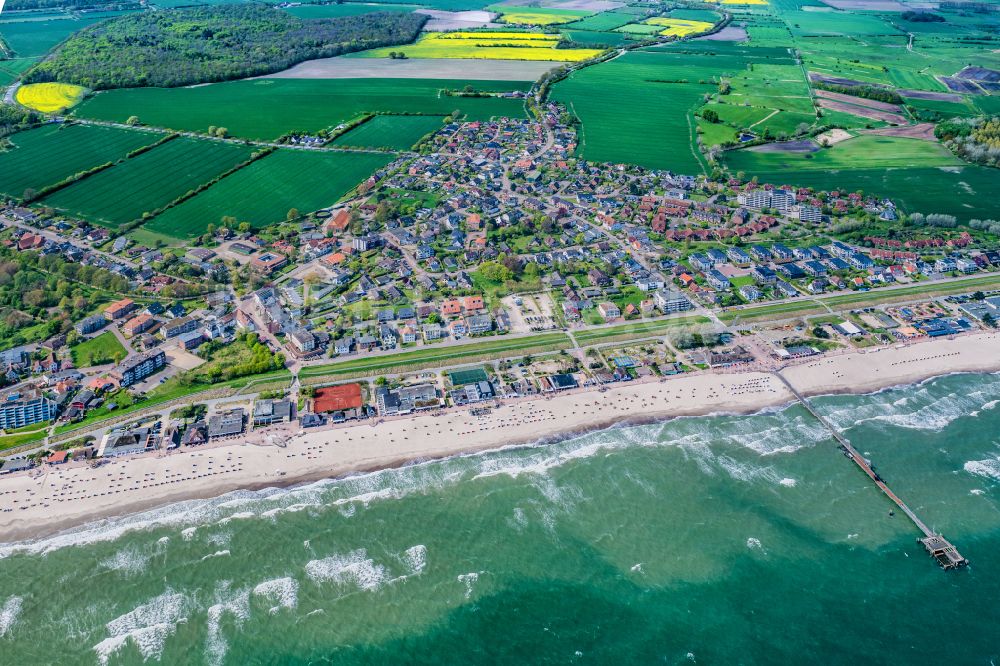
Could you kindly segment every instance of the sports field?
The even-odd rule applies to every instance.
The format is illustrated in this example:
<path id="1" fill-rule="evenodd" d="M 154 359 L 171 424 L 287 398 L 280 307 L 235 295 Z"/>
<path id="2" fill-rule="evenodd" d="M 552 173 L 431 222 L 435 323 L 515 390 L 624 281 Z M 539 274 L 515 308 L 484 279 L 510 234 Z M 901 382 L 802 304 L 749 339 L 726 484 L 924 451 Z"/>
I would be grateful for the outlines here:
<path id="1" fill-rule="evenodd" d="M 146 230 L 177 238 L 191 237 L 202 234 L 208 224 L 218 224 L 223 216 L 234 216 L 241 222 L 246 221 L 259 228 L 284 219 L 292 207 L 304 213 L 331 205 L 359 183 L 394 159 L 392 154 L 357 153 L 292 149 L 280 149 L 232 174 L 192 198 L 166 211 L 143 226 Z"/>
<path id="2" fill-rule="evenodd" d="M 458 110 L 473 120 L 486 120 L 493 116 L 524 117 L 525 112 L 521 100 L 496 98 L 448 97 L 440 95 L 441 89 L 460 90 L 468 84 L 481 91 L 503 91 L 525 89 L 530 83 L 501 81 L 401 79 L 261 79 L 173 89 L 148 88 L 106 91 L 92 96 L 76 108 L 76 115 L 120 122 L 135 114 L 145 124 L 182 130 L 203 131 L 211 125 L 225 126 L 233 136 L 269 140 L 291 131 L 313 132 L 352 120 L 367 112 L 439 114 L 443 116 Z"/>
<path id="3" fill-rule="evenodd" d="M 23 85 L 17 89 L 16 96 L 17 102 L 26 107 L 45 113 L 58 113 L 78 103 L 86 93 L 86 89 L 75 85 L 59 83 L 39 83 Z"/>
<path id="4" fill-rule="evenodd" d="M 154 143 L 162 135 L 145 132 L 103 127 L 77 125 L 73 126 L 48 125 L 13 135 L 10 139 L 15 146 L 11 149 L 0 153 L 0 193 L 19 199 L 27 189 L 40 190 L 46 186 L 55 184 L 79 172 L 120 159 L 132 150 Z"/>
<path id="5" fill-rule="evenodd" d="M 556 49 L 561 36 L 535 32 L 503 31 L 456 31 L 423 33 L 414 44 L 368 50 L 352 54 L 348 57 L 388 57 L 391 52 L 404 52 L 407 58 L 443 58 L 520 60 L 569 62 L 589 59 L 601 53 L 600 49 Z"/>
<path id="6" fill-rule="evenodd" d="M 333 140 L 334 145 L 342 147 L 377 148 L 408 150 L 424 136 L 441 128 L 442 124 L 442 116 L 410 116 L 378 115 Z"/>
<path id="7" fill-rule="evenodd" d="M 58 191 L 44 199 L 44 204 L 95 223 L 113 228 L 137 219 L 183 195 L 249 158 L 253 148 L 240 144 L 182 137 L 171 141 Z"/>

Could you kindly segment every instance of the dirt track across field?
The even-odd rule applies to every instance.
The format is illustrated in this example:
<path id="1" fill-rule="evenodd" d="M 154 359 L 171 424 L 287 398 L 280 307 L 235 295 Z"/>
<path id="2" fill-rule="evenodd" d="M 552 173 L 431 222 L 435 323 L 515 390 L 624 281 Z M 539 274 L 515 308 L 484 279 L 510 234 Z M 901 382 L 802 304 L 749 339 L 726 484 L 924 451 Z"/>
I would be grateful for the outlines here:
<path id="1" fill-rule="evenodd" d="M 470 79 L 474 80 L 533 81 L 549 70 L 566 63 L 526 61 L 454 59 L 417 59 L 397 60 L 374 58 L 350 58 L 337 57 L 303 62 L 285 71 L 257 78 L 335 79 L 360 78 Z"/>

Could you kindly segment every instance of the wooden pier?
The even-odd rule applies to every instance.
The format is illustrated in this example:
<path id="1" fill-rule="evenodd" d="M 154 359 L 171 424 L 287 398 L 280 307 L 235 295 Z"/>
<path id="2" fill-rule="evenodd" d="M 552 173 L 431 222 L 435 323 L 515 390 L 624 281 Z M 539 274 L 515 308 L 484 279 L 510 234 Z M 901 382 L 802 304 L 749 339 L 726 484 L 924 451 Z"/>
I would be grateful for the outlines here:
<path id="1" fill-rule="evenodd" d="M 969 563 L 948 540 L 928 527 L 887 485 L 872 466 L 830 422 L 812 406 L 810 402 L 783 376 L 780 371 L 775 371 L 775 375 L 807 410 L 815 418 L 830 432 L 846 456 L 852 460 L 875 484 L 916 526 L 925 535 L 917 540 L 944 570 L 949 570 L 965 566 Z"/>

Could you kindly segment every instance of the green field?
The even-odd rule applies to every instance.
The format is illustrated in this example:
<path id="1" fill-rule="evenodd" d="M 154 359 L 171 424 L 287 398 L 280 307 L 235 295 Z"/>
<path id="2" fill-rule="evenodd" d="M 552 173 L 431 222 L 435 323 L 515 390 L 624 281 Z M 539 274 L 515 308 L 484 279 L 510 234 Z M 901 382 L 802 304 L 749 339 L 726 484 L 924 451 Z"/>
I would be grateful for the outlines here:
<path id="1" fill-rule="evenodd" d="M 377 115 L 359 126 L 337 137 L 333 142 L 335 146 L 365 148 L 381 148 L 403 150 L 408 150 L 424 136 L 441 128 L 442 124 L 442 116 L 409 116 Z"/>
<path id="2" fill-rule="evenodd" d="M 479 359 L 508 357 L 569 348 L 572 343 L 564 333 L 549 333 L 522 337 L 498 338 L 487 341 L 456 345 L 438 345 L 407 352 L 361 358 L 320 366 L 310 366 L 302 369 L 299 374 L 302 379 L 333 377 L 346 375 L 357 376 L 399 371 L 405 369 L 459 364 Z"/>
<path id="3" fill-rule="evenodd" d="M 12 82 L 37 61 L 33 58 L 15 58 L 17 59 L 0 60 L 0 86 L 5 86 Z"/>
<path id="4" fill-rule="evenodd" d="M 284 219 L 292 207 L 304 213 L 331 205 L 374 171 L 393 160 L 393 154 L 358 153 L 306 150 L 280 149 L 226 177 L 203 192 L 156 217 L 142 227 L 149 231 L 179 238 L 201 235 L 208 224 L 218 224 L 222 216 L 233 216 L 258 228 Z"/>
<path id="5" fill-rule="evenodd" d="M 283 8 L 288 12 L 299 18 L 306 19 L 332 18 L 348 16 L 354 16 L 383 11 L 400 12 L 411 12 L 418 7 L 411 5 L 391 4 L 343 3 L 341 4 L 307 4 Z"/>
<path id="6" fill-rule="evenodd" d="M 75 110 L 78 116 L 121 122 L 135 114 L 146 124 L 182 130 L 205 131 L 210 125 L 225 126 L 233 136 L 269 140 L 292 131 L 313 132 L 349 121 L 367 112 L 445 114 L 458 110 L 473 120 L 486 120 L 493 116 L 525 117 L 523 103 L 516 99 L 456 97 L 440 96 L 441 89 L 459 90 L 470 84 L 479 91 L 503 91 L 525 89 L 529 83 L 464 80 L 372 79 L 309 80 L 298 79 L 269 79 L 231 82 L 190 88 L 163 89 L 151 88 L 106 91 L 91 97 Z"/>
<path id="7" fill-rule="evenodd" d="M 942 166 L 960 166 L 965 164 L 940 144 L 916 139 L 871 135 L 856 137 L 813 153 L 761 152 L 742 150 L 726 153 L 725 161 L 731 170 L 737 171 L 741 170 L 751 174 L 761 171 L 785 170 L 790 174 L 802 171 L 815 171 L 834 172 L 855 169 Z"/>
<path id="8" fill-rule="evenodd" d="M 249 158 L 253 148 L 241 144 L 181 137 L 80 181 L 45 198 L 44 204 L 101 225 L 116 227 L 136 219 L 158 208 L 226 171 Z"/>
<path id="9" fill-rule="evenodd" d="M 890 198 L 908 212 L 953 214 L 961 220 L 995 218 L 997 209 L 996 203 L 1000 198 L 1000 181 L 994 168 L 967 165 L 962 167 L 930 168 L 889 168 L 845 169 L 837 172 L 784 170 L 747 172 L 748 177 L 757 176 L 762 183 L 783 184 L 814 188 L 820 190 L 862 191 Z"/>
<path id="10" fill-rule="evenodd" d="M 659 83 L 655 80 L 681 78 L 667 69 L 682 66 L 669 55 L 631 52 L 611 61 L 577 71 L 553 87 L 552 99 L 565 104 L 582 122 L 580 153 L 586 159 L 619 163 L 633 163 L 652 168 L 670 169 L 683 173 L 699 173 L 703 166 L 692 145 L 694 128 L 691 112 L 701 104 L 702 95 L 712 90 L 714 85 L 692 83 Z"/>
<path id="11" fill-rule="evenodd" d="M 629 36 L 618 32 L 604 32 L 572 30 L 565 29 L 560 32 L 565 38 L 580 44 L 602 46 L 620 46 L 631 42 Z"/>
<path id="12" fill-rule="evenodd" d="M 0 34 L 18 57 L 38 57 L 42 56 L 73 33 L 87 26 L 109 17 L 108 13 L 95 16 L 76 18 L 54 18 L 50 20 L 32 21 L 0 21 Z"/>
<path id="13" fill-rule="evenodd" d="M 573 30 L 594 31 L 611 31 L 633 21 L 636 17 L 631 15 L 612 12 L 606 12 L 594 15 L 566 24 L 562 27 Z"/>
<path id="14" fill-rule="evenodd" d="M 82 171 L 123 158 L 128 152 L 155 142 L 162 135 L 147 132 L 131 131 L 113 128 L 77 125 L 73 126 L 47 125 L 40 128 L 22 132 L 10 137 L 15 147 L 5 152 L 0 152 L 0 192 L 8 196 L 20 198 L 29 187 L 37 191 Z"/>
<path id="15" fill-rule="evenodd" d="M 96 336 L 83 341 L 71 347 L 73 362 L 78 368 L 83 368 L 110 363 L 121 362 L 127 355 L 126 350 L 112 331 L 106 331 Z"/>

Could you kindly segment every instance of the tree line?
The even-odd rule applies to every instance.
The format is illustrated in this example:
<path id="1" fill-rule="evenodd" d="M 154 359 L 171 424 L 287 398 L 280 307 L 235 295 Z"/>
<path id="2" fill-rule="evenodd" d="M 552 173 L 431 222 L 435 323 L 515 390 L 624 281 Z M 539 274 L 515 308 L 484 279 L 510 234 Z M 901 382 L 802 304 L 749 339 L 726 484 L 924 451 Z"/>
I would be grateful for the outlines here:
<path id="1" fill-rule="evenodd" d="M 935 128 L 935 136 L 941 140 L 959 157 L 973 163 L 993 167 L 1000 167 L 1000 116 L 995 117 L 952 118 L 938 124 Z"/>
<path id="2" fill-rule="evenodd" d="M 57 81 L 98 89 L 153 86 L 171 87 L 264 75 L 285 69 L 305 60 L 330 57 L 360 50 L 413 42 L 428 17 L 422 14 L 385 12 L 327 19 L 303 20 L 275 8 L 246 4 L 145 12 L 118 17 L 83 29 L 71 37 L 48 58 L 27 73 L 24 80 L 29 83 Z"/>

